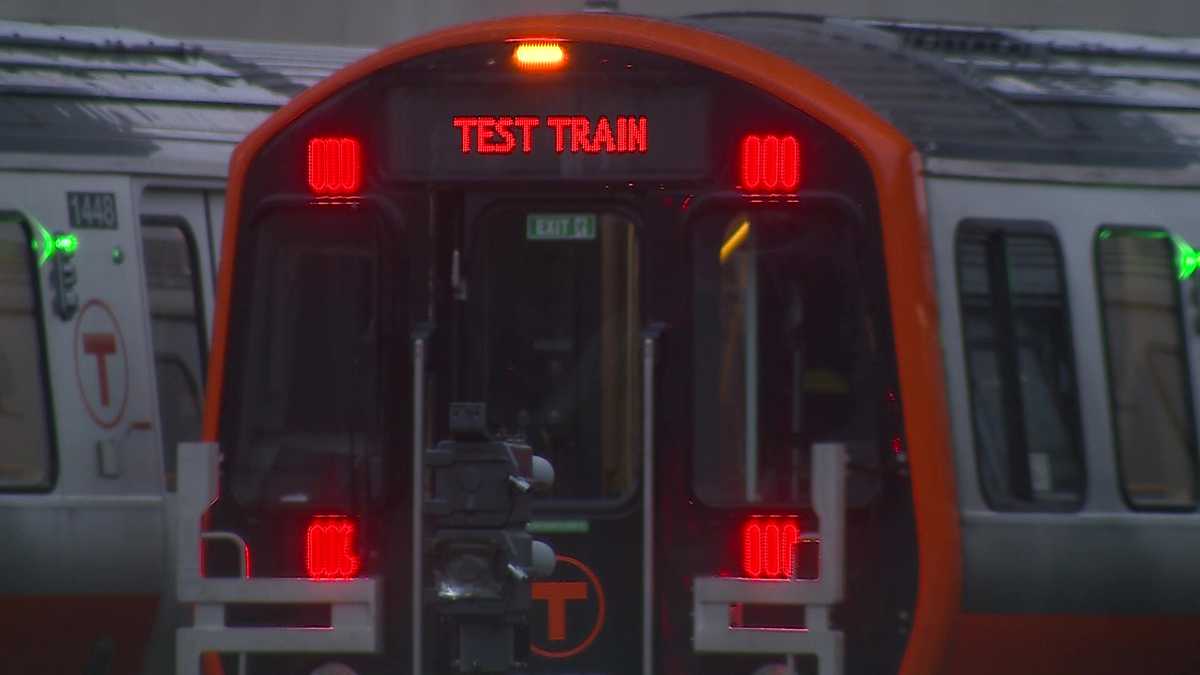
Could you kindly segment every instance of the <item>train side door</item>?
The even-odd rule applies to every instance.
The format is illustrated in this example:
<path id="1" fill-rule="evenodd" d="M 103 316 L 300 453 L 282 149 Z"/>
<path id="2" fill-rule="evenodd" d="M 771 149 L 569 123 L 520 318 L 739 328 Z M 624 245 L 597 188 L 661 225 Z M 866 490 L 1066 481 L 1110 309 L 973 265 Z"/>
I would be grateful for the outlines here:
<path id="1" fill-rule="evenodd" d="M 436 405 L 443 406 L 452 401 L 486 401 L 489 429 L 494 437 L 521 437 L 556 467 L 554 491 L 536 501 L 531 532 L 555 550 L 558 562 L 553 577 L 532 583 L 533 604 L 529 627 L 531 673 L 633 673 L 642 670 L 643 582 L 642 390 L 641 223 L 636 213 L 609 205 L 584 202 L 522 200 L 471 204 L 469 199 L 463 228 L 450 256 L 451 307 L 456 368 Z"/>
<path id="2" fill-rule="evenodd" d="M 121 176 L 12 174 L 4 176 L 8 195 L 20 195 L 13 207 L 38 250 L 36 276 L 40 321 L 46 347 L 46 367 L 55 454 L 54 470 L 37 492 L 3 496 L 4 531 L 17 555 L 0 556 L 6 610 L 20 617 L 19 628 L 5 635 L 6 667 L 16 672 L 82 672 L 86 667 L 114 673 L 137 672 L 152 623 L 162 578 L 161 466 L 152 437 L 155 431 L 148 344 L 138 266 L 131 259 L 138 249 L 129 180 Z"/>
<path id="3" fill-rule="evenodd" d="M 158 415 L 156 429 L 163 469 L 164 515 L 167 523 L 175 522 L 176 450 L 178 443 L 200 439 L 208 348 L 210 339 L 215 270 L 210 243 L 212 228 L 210 191 L 147 189 L 142 194 L 139 215 L 140 258 L 149 328 Z M 159 610 L 146 656 L 145 673 L 164 672 L 173 667 L 174 632 L 186 615 L 175 600 L 174 530 L 166 528 L 164 559 L 168 562 Z"/>

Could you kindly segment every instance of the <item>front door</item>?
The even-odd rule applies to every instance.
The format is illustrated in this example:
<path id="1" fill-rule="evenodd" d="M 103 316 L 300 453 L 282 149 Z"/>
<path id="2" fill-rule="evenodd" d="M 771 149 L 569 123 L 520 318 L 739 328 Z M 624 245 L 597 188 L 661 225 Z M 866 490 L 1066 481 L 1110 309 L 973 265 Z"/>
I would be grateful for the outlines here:
<path id="1" fill-rule="evenodd" d="M 537 503 L 531 530 L 557 552 L 554 577 L 534 582 L 529 631 L 531 673 L 636 673 L 642 668 L 643 584 L 642 395 L 641 224 L 635 211 L 585 200 L 503 200 L 468 204 L 449 254 L 450 308 L 455 357 L 445 378 L 439 405 L 454 401 L 486 401 L 489 429 L 495 437 L 521 437 L 553 464 L 556 474 L 554 489 Z"/>

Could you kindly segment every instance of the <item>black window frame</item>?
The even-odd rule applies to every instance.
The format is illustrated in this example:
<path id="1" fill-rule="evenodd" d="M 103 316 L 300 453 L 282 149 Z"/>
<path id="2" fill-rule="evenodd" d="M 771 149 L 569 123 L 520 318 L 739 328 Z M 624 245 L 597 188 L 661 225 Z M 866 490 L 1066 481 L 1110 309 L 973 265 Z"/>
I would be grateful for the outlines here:
<path id="1" fill-rule="evenodd" d="M 1184 383 L 1184 410 L 1189 422 L 1190 444 L 1188 458 L 1191 464 L 1192 502 L 1190 506 L 1144 506 L 1136 504 L 1130 497 L 1126 483 L 1121 455 L 1120 433 L 1117 427 L 1116 402 L 1113 390 L 1113 367 L 1110 342 L 1106 322 L 1100 247 L 1104 232 L 1122 231 L 1163 233 L 1161 239 L 1168 243 L 1174 255 L 1175 251 L 1174 234 L 1166 226 L 1122 223 L 1104 223 L 1097 226 L 1093 238 L 1093 264 L 1100 335 L 1104 358 L 1106 398 L 1108 402 L 1108 424 L 1113 442 L 1113 458 L 1118 489 L 1126 506 L 1132 511 L 1159 513 L 1188 513 L 1200 510 L 1200 435 L 1197 431 L 1192 378 L 1185 307 L 1181 283 L 1174 283 L 1173 299 L 1176 309 L 1176 324 L 1182 352 Z M 1177 256 L 1171 255 L 1172 264 L 1178 267 Z"/>
<path id="2" fill-rule="evenodd" d="M 138 233 L 142 250 L 142 258 L 139 262 L 142 268 L 146 299 L 147 318 L 152 325 L 154 320 L 150 294 L 150 281 L 148 268 L 145 263 L 145 256 L 143 230 L 147 228 L 174 229 L 180 232 L 184 240 L 192 275 L 192 286 L 193 306 L 196 313 L 196 321 L 200 371 L 198 376 L 200 416 L 203 421 L 205 397 L 207 393 L 207 383 L 209 350 L 208 337 L 210 333 L 203 294 L 203 275 L 200 267 L 199 246 L 189 221 L 181 215 L 146 214 L 140 217 Z M 176 448 L 168 447 L 162 434 L 165 430 L 160 407 L 159 412 L 160 439 L 163 443 L 163 484 L 166 491 L 171 494 L 177 490 L 175 474 L 167 472 L 168 466 L 174 464 L 169 458 L 176 452 Z M 151 345 L 153 366 L 155 370 L 156 394 L 160 383 L 157 375 L 161 356 L 174 356 L 167 352 L 159 352 L 151 339 Z M 159 406 L 161 399 L 155 399 L 155 405 Z M 153 328 L 151 324 L 151 335 L 153 338 Z"/>
<path id="3" fill-rule="evenodd" d="M 42 402 L 44 407 L 47 439 L 48 443 L 47 454 L 46 481 L 37 484 L 0 486 L 0 493 L 43 494 L 53 492 L 57 486 L 60 475 L 60 464 L 56 417 L 53 394 L 53 383 L 49 369 L 48 338 L 46 328 L 48 317 L 45 312 L 40 270 L 34 248 L 34 237 L 38 235 L 33 226 L 42 227 L 33 217 L 20 211 L 4 210 L 0 212 L 0 226 L 13 223 L 24 232 L 27 245 L 26 253 L 31 286 L 34 296 L 33 312 L 39 345 L 39 361 L 38 368 L 42 384 Z"/>
<path id="4" fill-rule="evenodd" d="M 991 511 L 1049 513 L 1078 512 L 1084 509 L 1089 500 L 1089 474 L 1085 439 L 1083 434 L 1082 407 L 1078 374 L 1079 370 L 1070 299 L 1070 286 L 1061 241 L 1053 224 L 1043 220 L 970 217 L 960 220 L 954 230 L 954 274 L 959 313 L 960 341 L 963 351 L 962 365 L 967 388 L 967 414 L 970 424 L 978 487 L 986 505 Z M 1002 311 L 1000 328 L 993 323 L 993 331 L 1006 329 L 1007 339 L 996 344 L 997 358 L 1004 358 L 1009 367 L 999 368 L 1003 378 L 1002 400 L 1005 410 L 1005 439 L 1008 449 L 1006 468 L 1009 472 L 1009 494 L 997 495 L 985 478 L 983 456 L 987 449 L 980 439 L 980 430 L 976 421 L 973 373 L 967 336 L 967 305 L 963 282 L 961 245 L 965 235 L 1044 237 L 1052 247 L 1061 286 L 1063 343 L 1068 351 L 1063 358 L 1069 369 L 1075 399 L 1071 419 L 1064 419 L 1079 469 L 1079 491 L 1077 500 L 1057 502 L 1036 499 L 1029 471 L 1030 443 L 1026 433 L 1025 404 L 1019 379 L 1019 351 L 1010 348 L 1005 356 L 1000 355 L 1001 342 L 1016 342 L 1009 291 L 1010 281 L 1007 269 L 1003 270 L 1003 300 L 992 300 L 992 311 L 997 312 L 996 303 L 1008 309 Z M 1024 498 L 1011 489 L 1016 457 L 1023 458 L 1022 466 L 1029 488 L 1029 498 Z M 986 269 L 990 288 L 997 287 L 996 273 L 990 260 Z M 1013 446 L 1014 437 L 1019 437 L 1019 445 Z M 1021 430 L 1019 434 L 1012 434 L 1013 428 Z"/>
<path id="5" fill-rule="evenodd" d="M 229 309 L 231 330 L 227 338 L 220 392 L 221 418 L 217 430 L 228 470 L 221 473 L 221 499 L 247 511 L 270 509 L 305 512 L 331 508 L 323 503 L 277 504 L 264 500 L 258 485 L 250 499 L 244 499 L 240 489 L 235 489 L 234 474 L 246 471 L 245 459 L 238 455 L 249 450 L 241 442 L 246 417 L 254 417 L 247 408 L 244 375 L 240 371 L 245 365 L 248 351 L 254 352 L 255 345 L 249 344 L 261 338 L 250 321 L 253 302 L 233 302 Z M 246 213 L 235 254 L 240 262 L 235 268 L 233 284 L 235 297 L 245 298 L 253 295 L 259 277 L 255 260 L 262 242 L 261 230 L 264 225 L 277 219 L 317 213 L 323 216 L 340 212 L 372 224 L 393 248 L 388 251 L 408 251 L 394 242 L 419 233 L 393 200 L 374 197 L 362 198 L 356 201 L 323 203 L 313 201 L 306 196 L 288 194 L 270 198 Z M 380 461 L 386 465 L 352 500 L 350 512 L 358 514 L 377 511 L 411 499 L 404 490 L 390 487 L 393 470 L 391 455 L 377 448 L 377 452 L 364 451 L 369 462 Z M 393 283 L 377 289 L 390 300 L 400 288 L 402 293 L 410 293 L 409 278 L 399 278 Z M 380 316 L 381 328 L 389 339 L 395 339 L 397 318 L 393 312 L 386 312 Z M 413 265 L 420 254 L 419 240 L 413 240 L 412 250 L 398 259 L 406 266 Z M 390 430 L 381 428 L 376 438 L 381 444 L 394 438 Z M 411 353 L 405 352 L 386 367 L 411 362 Z M 408 466 L 407 456 L 395 466 Z M 414 335 L 418 329 L 415 324 L 410 327 Z"/>

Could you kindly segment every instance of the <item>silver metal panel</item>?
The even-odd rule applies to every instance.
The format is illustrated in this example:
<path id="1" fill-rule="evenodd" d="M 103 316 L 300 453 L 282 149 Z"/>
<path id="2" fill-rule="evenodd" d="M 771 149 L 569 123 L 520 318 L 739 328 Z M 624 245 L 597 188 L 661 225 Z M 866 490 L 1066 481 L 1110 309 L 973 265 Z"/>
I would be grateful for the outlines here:
<path id="1" fill-rule="evenodd" d="M 1195 611 L 1200 593 L 1200 517 L 1195 513 L 1140 513 L 1131 511 L 1122 498 L 1115 458 L 1093 256 L 1095 234 L 1101 224 L 1161 225 L 1191 241 L 1200 240 L 1200 223 L 1194 218 L 1197 190 L 1100 187 L 931 177 L 927 182 L 943 349 L 959 501 L 963 522 L 964 606 L 972 612 L 1030 612 L 1141 613 Z M 994 512 L 983 499 L 978 476 L 963 352 L 954 243 L 958 224 L 965 218 L 1043 220 L 1054 226 L 1063 255 L 1072 327 L 1087 480 L 1084 504 L 1079 514 Z M 1196 349 L 1191 352 L 1193 373 L 1198 372 Z"/>
<path id="2" fill-rule="evenodd" d="M 1125 514 L 1121 515 L 1027 515 L 1016 517 L 1006 514 L 971 513 L 964 518 L 964 610 L 991 613 L 1092 614 L 1195 614 L 1200 606 L 1200 520 L 1194 515 Z"/>
<path id="3" fill-rule="evenodd" d="M 122 594 L 156 594 L 163 575 L 162 525 L 161 504 L 158 500 L 123 501 L 100 498 L 83 502 L 61 499 L 51 495 L 1 495 L 0 500 L 0 532 L 4 533 L 4 555 L 0 555 L 0 596 L 23 595 L 56 596 Z"/>
<path id="4" fill-rule="evenodd" d="M 656 622 L 653 611 L 655 595 L 654 564 L 655 556 L 655 462 L 654 442 L 655 436 L 655 373 L 657 338 L 652 335 L 644 335 L 642 341 L 643 355 L 642 372 L 643 376 L 642 467 L 642 585 L 642 675 L 653 675 L 654 669 L 653 647 Z"/>
<path id="5" fill-rule="evenodd" d="M 215 299 L 216 284 L 219 274 L 225 216 L 225 193 L 222 189 L 206 191 L 206 207 L 208 238 L 210 245 L 210 252 L 212 287 Z M 208 325 L 212 325 L 212 307 L 206 307 L 206 311 L 210 313 Z"/>
<path id="6" fill-rule="evenodd" d="M 191 178 L 203 178 L 224 179 L 233 145 L 178 143 L 161 143 L 150 157 L 39 154 L 34 152 L 6 153 L 0 152 L 0 170 L 34 174 L 54 172 L 68 172 L 81 174 L 94 173 L 103 174 L 120 173 L 132 176 L 152 175 Z"/>
<path id="7" fill-rule="evenodd" d="M 1164 169 L 1117 166 L 1086 166 L 1063 164 L 926 157 L 924 162 L 926 176 L 980 178 L 1007 181 L 1020 181 L 1038 183 L 1125 186 L 1142 186 L 1158 188 L 1191 188 L 1200 187 L 1200 164 L 1194 164 L 1178 169 Z"/>

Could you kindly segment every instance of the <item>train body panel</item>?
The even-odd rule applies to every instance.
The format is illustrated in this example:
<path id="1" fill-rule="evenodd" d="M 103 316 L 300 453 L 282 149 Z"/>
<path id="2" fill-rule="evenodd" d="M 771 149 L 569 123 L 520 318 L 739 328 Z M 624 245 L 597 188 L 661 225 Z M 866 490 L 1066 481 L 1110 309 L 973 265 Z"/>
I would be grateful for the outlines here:
<path id="1" fill-rule="evenodd" d="M 330 50 L 346 56 L 329 61 L 329 53 L 311 52 L 306 65 L 259 84 L 249 64 L 228 54 L 206 55 L 180 42 L 136 32 L 4 22 L 7 45 L 0 120 L 0 210 L 3 214 L 5 338 L 0 341 L 0 481 L 0 528 L 9 543 L 0 561 L 4 613 L 11 618 L 2 644 L 10 669 L 25 672 L 161 673 L 173 668 L 173 631 L 184 617 L 173 594 L 174 444 L 198 436 L 228 160 L 235 143 L 292 93 L 361 51 Z M 67 290 L 55 285 L 60 241 L 69 248 L 75 283 Z M 74 309 L 61 312 L 57 304 L 63 291 L 74 294 Z M 250 45 L 248 57 L 261 58 L 266 50 Z M 296 57 L 275 55 L 280 66 Z"/>
<path id="2" fill-rule="evenodd" d="M 1181 588 L 1200 588 L 1200 578 L 1190 574 L 1200 549 L 1198 522 L 1192 514 L 1137 511 L 1131 507 L 1123 491 L 1114 439 L 1101 304 L 1097 289 L 1096 240 L 1103 228 L 1116 225 L 1164 228 L 1191 241 L 1200 235 L 1191 213 L 1200 193 L 1190 189 L 1163 190 L 1140 186 L 1038 185 L 931 177 L 928 181 L 950 399 L 964 403 L 954 408 L 953 421 L 965 560 L 964 610 L 987 613 L 1104 614 L 1189 613 L 1191 593 L 1181 593 Z M 1077 377 L 1078 411 L 1087 476 L 1079 487 L 1084 499 L 1064 513 L 999 511 L 989 505 L 978 464 L 987 457 L 975 440 L 961 310 L 965 283 L 956 264 L 965 253 L 955 250 L 956 232 L 970 221 L 1045 223 L 1061 254 L 1061 283 L 1072 340 L 1070 359 Z M 1180 367 L 1195 373 L 1196 351 L 1189 340 Z M 1022 550 L 1026 563 L 1016 567 L 997 552 Z M 1137 541 L 1130 549 L 1114 546 L 1114 541 Z M 1192 307 L 1179 320 L 1190 327 Z M 1151 427 L 1141 443 L 1155 444 Z M 1119 369 L 1136 368 L 1136 364 L 1113 364 Z M 1167 272 L 1173 271 L 1174 259 L 1166 259 Z M 1173 580 L 1170 586 L 1160 584 L 1165 577 Z"/>
<path id="3" fill-rule="evenodd" d="M 56 421 L 51 448 L 63 450 L 28 457 L 31 469 L 43 464 L 54 469 L 34 484 L 39 492 L 3 495 L 5 528 L 24 555 L 5 558 L 6 593 L 38 597 L 37 610 L 24 626 L 35 634 L 55 631 L 59 615 L 73 616 L 83 625 L 93 625 L 92 642 L 124 629 L 111 618 L 131 606 L 130 626 L 149 627 L 164 574 L 161 451 L 154 430 L 158 428 L 145 308 L 141 265 L 114 265 L 114 250 L 135 260 L 139 249 L 129 176 L 113 175 L 7 174 L 5 208 L 15 215 L 6 227 L 20 227 L 33 236 L 20 236 L 21 250 L 31 242 L 41 245 L 42 232 L 66 234 L 71 220 L 68 193 L 103 195 L 99 217 L 124 227 L 76 231 L 78 300 L 73 311 L 65 317 L 56 309 L 57 293 L 48 283 L 37 286 L 44 348 L 33 342 L 33 353 L 7 353 L 7 359 L 35 364 L 45 358 L 47 369 L 46 389 L 53 401 L 45 412 Z M 40 650 L 30 655 L 30 666 L 53 656 L 53 650 Z M 29 639 L 28 646 L 50 644 Z M 128 667 L 129 655 L 117 656 Z M 80 667 L 87 660 L 75 655 Z"/>
<path id="4" fill-rule="evenodd" d="M 1188 646 L 1200 619 L 1200 520 L 1196 520 L 1198 385 L 1195 206 L 1200 196 L 1200 56 L 1187 43 L 1101 35 L 861 21 L 738 12 L 663 21 L 603 15 L 514 19 L 456 28 L 389 48 L 321 82 L 365 50 L 211 41 L 196 46 L 139 33 L 8 24 L 17 46 L 0 81 L 0 299 L 9 310 L 0 351 L 0 419 L 24 445 L 0 456 L 0 529 L 21 555 L 0 555 L 0 606 L 28 618 L 0 644 L 25 671 L 169 672 L 175 662 L 175 629 L 192 621 L 174 593 L 193 571 L 176 558 L 177 443 L 201 438 L 221 445 L 220 497 L 206 525 L 240 535 L 254 554 L 208 544 L 207 574 L 328 578 L 313 558 L 313 527 L 348 518 L 357 541 L 342 541 L 354 574 L 383 580 L 379 655 L 253 656 L 251 673 L 305 673 L 334 660 L 365 673 L 451 668 L 449 619 L 431 590 L 454 570 L 425 551 L 439 521 L 421 517 L 423 450 L 450 436 L 445 409 L 459 400 L 487 401 L 495 435 L 528 443 L 559 469 L 557 495 L 536 504 L 530 530 L 559 553 L 559 571 L 532 586 L 528 660 L 533 673 L 757 673 L 785 659 L 756 629 L 834 626 L 847 651 L 834 673 L 1126 672 L 1152 664 L 1182 674 L 1200 666 Z M 772 608 L 770 566 L 804 575 L 845 534 L 845 596 L 815 590 L 809 611 Z M 821 531 L 810 453 L 831 443 L 847 452 L 845 532 Z M 334 624 L 342 610 L 228 609 L 233 625 Z M 528 37 L 547 38 L 567 54 L 562 73 L 521 71 L 511 50 Z M 769 532 L 809 533 L 782 554 L 746 543 Z M 719 597 L 717 640 L 700 626 Z"/>

